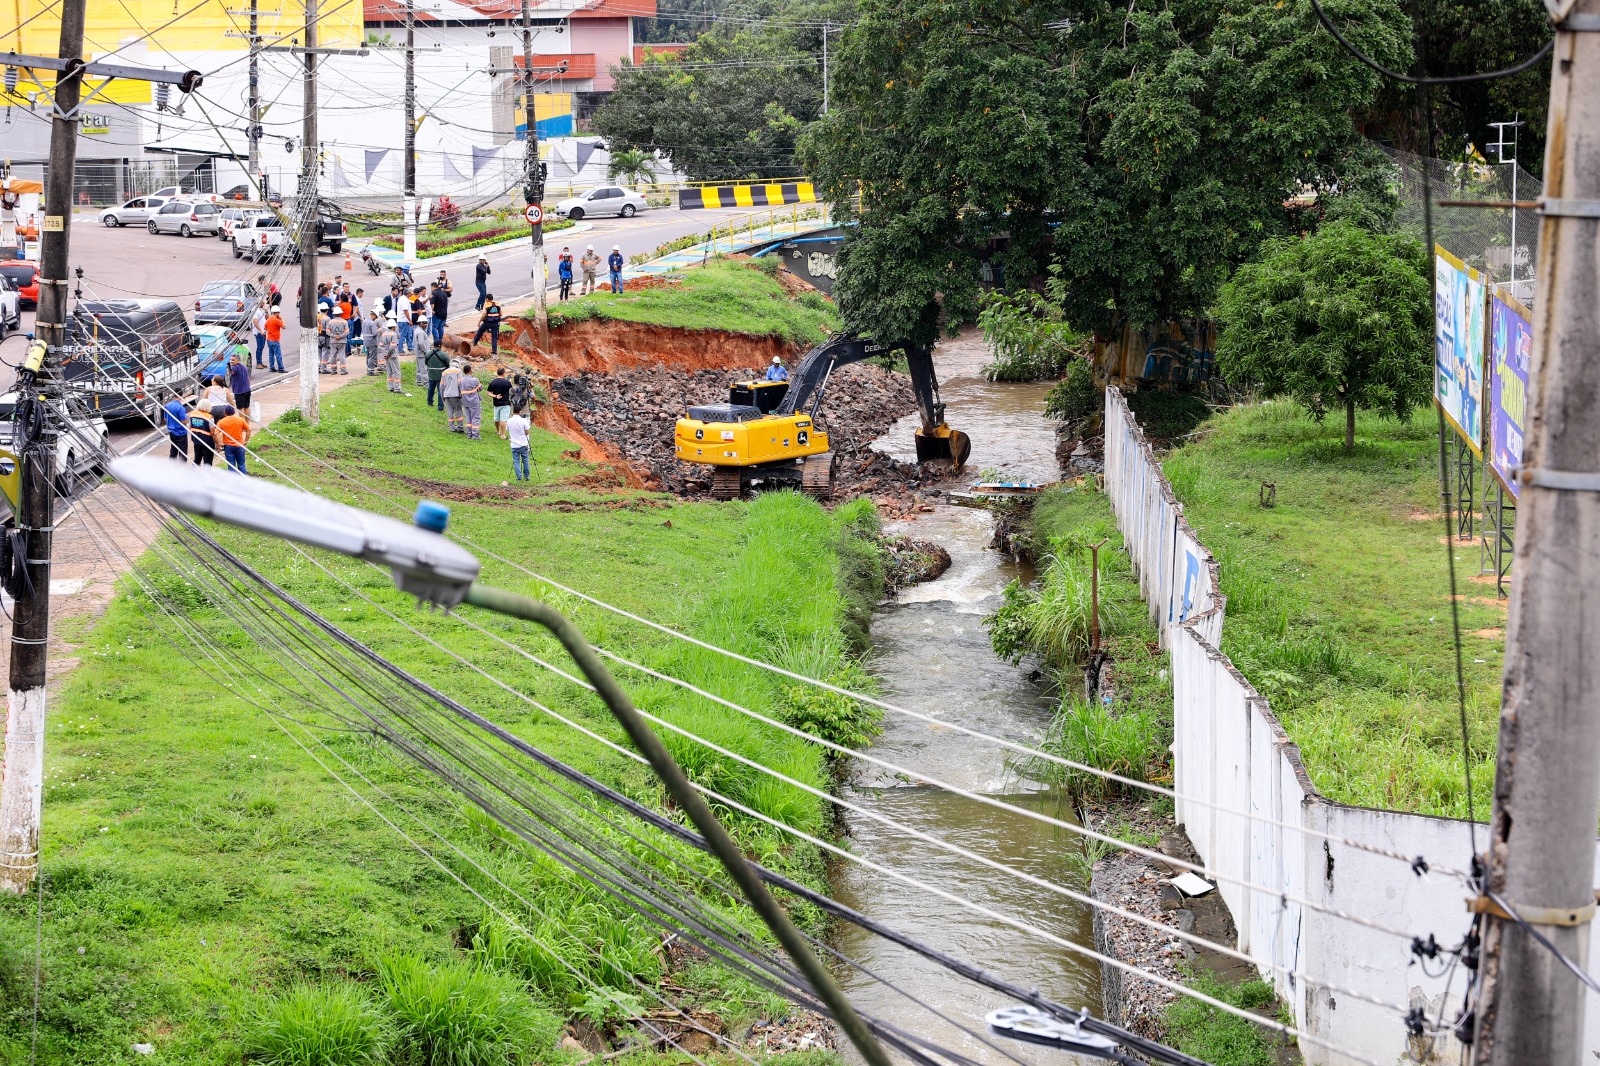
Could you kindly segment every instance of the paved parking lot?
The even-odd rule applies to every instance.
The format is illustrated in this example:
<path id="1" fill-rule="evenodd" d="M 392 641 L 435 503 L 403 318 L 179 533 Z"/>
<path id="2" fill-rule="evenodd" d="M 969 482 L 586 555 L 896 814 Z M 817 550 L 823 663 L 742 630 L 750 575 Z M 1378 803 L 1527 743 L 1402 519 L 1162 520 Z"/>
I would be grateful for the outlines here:
<path id="1" fill-rule="evenodd" d="M 283 350 L 289 375 L 298 373 L 298 317 L 294 307 L 300 276 L 298 264 L 271 266 L 233 258 L 230 246 L 216 238 L 155 235 L 136 227 L 107 228 L 97 221 L 97 212 L 80 210 L 73 216 L 70 263 L 84 272 L 80 282 L 82 299 L 161 298 L 175 299 L 192 319 L 197 293 L 209 281 L 240 278 L 253 280 L 266 273 L 285 293 Z M 547 249 L 552 258 L 564 243 L 580 255 L 584 246 L 592 243 L 604 256 L 617 243 L 626 257 L 642 253 L 685 234 L 702 232 L 742 211 L 656 209 L 630 219 L 595 220 L 582 229 L 547 234 Z M 514 246 L 485 252 L 491 264 L 490 290 L 505 302 L 531 294 L 532 253 L 529 241 Z M 345 269 L 345 255 L 323 252 L 318 259 L 318 278 L 326 281 L 342 274 L 367 291 L 369 301 L 380 299 L 388 288 L 388 275 L 374 276 L 362 265 L 359 241 L 345 245 L 355 269 Z M 471 317 L 476 295 L 473 280 L 475 256 L 444 264 L 454 286 L 453 310 Z M 148 424 L 130 421 L 112 426 L 112 447 L 120 453 L 137 447 L 153 435 Z M 15 364 L 23 356 L 26 340 L 19 334 L 0 342 L 0 363 Z M 413 269 L 419 283 L 434 278 L 439 268 L 424 261 Z M 0 392 L 9 389 L 15 375 L 10 365 L 0 366 Z M 23 310 L 23 332 L 31 331 L 35 311 Z M 256 376 L 258 388 L 277 380 L 277 376 Z"/>

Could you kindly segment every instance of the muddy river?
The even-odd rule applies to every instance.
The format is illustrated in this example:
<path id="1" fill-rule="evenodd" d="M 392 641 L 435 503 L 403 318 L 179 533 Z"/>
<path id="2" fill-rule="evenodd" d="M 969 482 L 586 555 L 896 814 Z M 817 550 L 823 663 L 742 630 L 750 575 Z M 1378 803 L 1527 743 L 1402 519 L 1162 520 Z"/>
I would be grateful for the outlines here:
<path id="1" fill-rule="evenodd" d="M 1029 575 L 988 547 L 993 525 L 988 511 L 942 506 L 890 529 L 944 545 L 953 564 L 938 580 L 904 591 L 874 616 L 872 670 L 887 701 L 1013 741 L 1036 743 L 1050 723 L 1051 707 L 1037 683 L 993 654 L 982 618 L 994 610 L 1007 581 Z M 839 900 L 1023 987 L 1036 988 L 1060 1002 L 1100 1014 L 1099 968 L 1077 955 L 855 864 L 841 861 L 834 870 L 834 890 Z M 845 787 L 850 800 L 888 818 L 1054 883 L 1084 889 L 1083 877 L 1069 857 L 1082 851 L 1072 834 L 865 765 Z M 966 483 L 984 473 L 1005 480 L 1047 482 L 1057 477 L 1054 425 L 1042 416 L 1047 385 L 989 383 L 978 374 L 985 353 L 970 337 L 942 345 L 936 354 L 949 423 L 972 436 Z M 854 814 L 847 819 L 855 853 L 1002 913 L 1017 916 L 1074 942 L 1092 944 L 1092 922 L 1088 908 Z M 889 713 L 873 751 L 887 760 L 973 791 L 1070 819 L 1074 813 L 1061 796 L 1020 772 L 1002 748 L 949 729 Z M 982 1034 L 984 1013 L 1009 1001 L 900 948 L 845 926 L 835 944 L 841 952 L 960 1024 Z M 854 970 L 839 975 L 859 1007 L 982 1062 L 1069 1063 L 1073 1058 L 1058 1051 L 991 1038 L 997 1048 L 944 1022 L 910 999 Z M 874 446 L 901 459 L 913 460 L 914 417 L 898 424 Z"/>

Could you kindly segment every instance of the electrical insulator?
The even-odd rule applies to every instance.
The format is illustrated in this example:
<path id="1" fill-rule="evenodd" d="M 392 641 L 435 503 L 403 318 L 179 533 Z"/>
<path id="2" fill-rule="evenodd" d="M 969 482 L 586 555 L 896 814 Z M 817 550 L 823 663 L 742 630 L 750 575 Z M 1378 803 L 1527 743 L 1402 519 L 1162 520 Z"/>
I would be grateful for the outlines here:
<path id="1" fill-rule="evenodd" d="M 155 97 L 157 109 L 163 111 L 167 109 L 170 98 L 170 92 L 171 88 L 170 84 L 164 83 L 157 83 L 155 86 Z"/>
<path id="2" fill-rule="evenodd" d="M 13 66 L 6 66 L 4 74 L 4 83 L 5 91 L 9 94 L 14 93 L 18 85 L 19 79 L 19 71 L 17 67 Z"/>

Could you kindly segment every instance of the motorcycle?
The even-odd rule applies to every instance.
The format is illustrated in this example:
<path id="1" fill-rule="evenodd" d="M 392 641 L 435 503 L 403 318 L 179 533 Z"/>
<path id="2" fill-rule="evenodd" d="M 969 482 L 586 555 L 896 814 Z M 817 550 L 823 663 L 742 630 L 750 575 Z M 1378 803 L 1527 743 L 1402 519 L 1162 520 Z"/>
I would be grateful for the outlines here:
<path id="1" fill-rule="evenodd" d="M 373 275 L 381 274 L 383 270 L 383 265 L 371 252 L 371 245 L 361 248 L 361 259 Z"/>

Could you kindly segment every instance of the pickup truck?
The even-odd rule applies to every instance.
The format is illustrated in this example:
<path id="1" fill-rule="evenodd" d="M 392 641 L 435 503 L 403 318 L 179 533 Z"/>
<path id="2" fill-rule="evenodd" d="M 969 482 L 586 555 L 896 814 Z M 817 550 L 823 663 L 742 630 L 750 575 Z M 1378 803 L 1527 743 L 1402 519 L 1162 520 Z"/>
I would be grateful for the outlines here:
<path id="1" fill-rule="evenodd" d="M 282 255 L 292 262 L 300 259 L 297 246 L 285 252 L 276 250 L 290 239 L 279 215 L 271 213 L 237 224 L 231 241 L 234 258 L 247 256 L 256 262 Z M 347 226 L 343 221 L 324 219 L 318 221 L 320 243 L 337 255 L 347 237 Z"/>
<path id="2" fill-rule="evenodd" d="M 55 469 L 58 489 L 66 494 L 81 476 L 103 470 L 110 458 L 109 436 L 105 419 L 92 415 L 86 416 L 52 404 L 50 413 L 56 421 L 57 436 Z M 0 395 L 0 447 L 12 448 L 14 435 L 13 419 L 18 396 L 14 391 Z"/>

